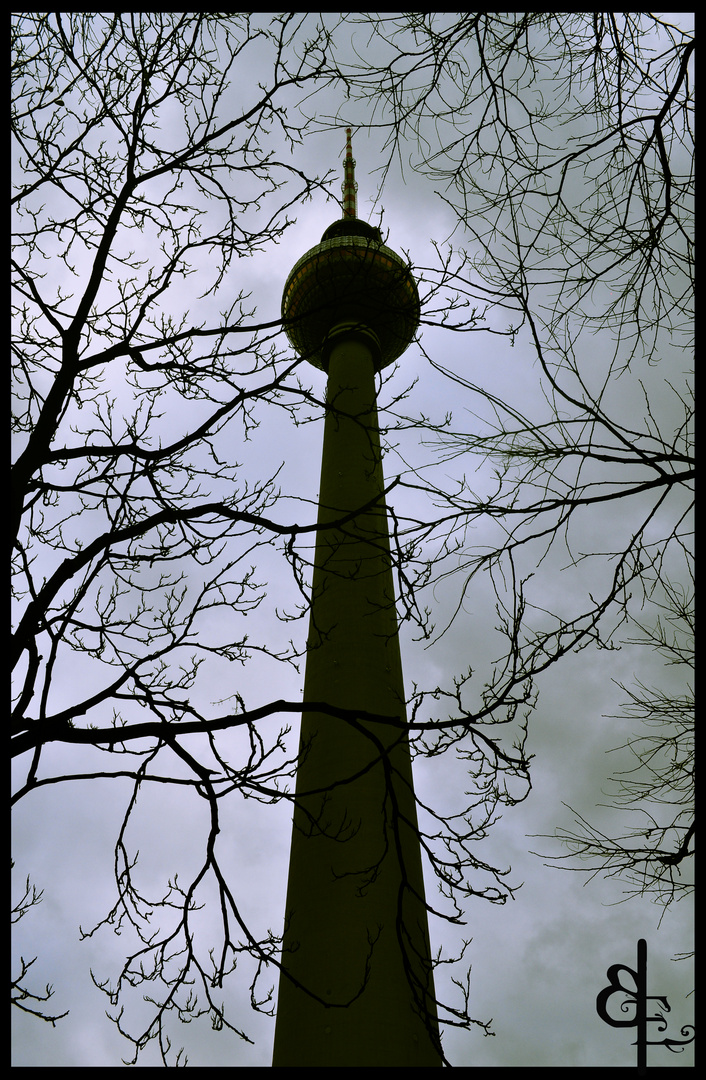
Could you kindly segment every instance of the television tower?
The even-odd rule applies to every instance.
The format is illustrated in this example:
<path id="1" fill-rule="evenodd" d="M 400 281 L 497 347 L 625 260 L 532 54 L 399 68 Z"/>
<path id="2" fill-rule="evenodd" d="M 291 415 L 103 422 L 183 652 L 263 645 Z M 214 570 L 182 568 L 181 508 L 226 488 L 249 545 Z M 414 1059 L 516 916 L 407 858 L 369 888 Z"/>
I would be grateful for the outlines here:
<path id="1" fill-rule="evenodd" d="M 376 403 L 375 374 L 400 356 L 412 340 L 420 319 L 417 287 L 407 264 L 382 242 L 380 230 L 357 218 L 351 132 L 348 128 L 343 191 L 343 214 L 293 267 L 283 290 L 282 313 L 291 345 L 302 356 L 327 373 L 326 412 L 304 693 L 304 701 L 361 712 L 345 719 L 312 710 L 302 716 L 273 1062 L 274 1067 L 439 1066 L 443 1063 L 439 1038 L 405 704 Z M 366 719 L 371 715 L 395 718 L 393 724 Z"/>

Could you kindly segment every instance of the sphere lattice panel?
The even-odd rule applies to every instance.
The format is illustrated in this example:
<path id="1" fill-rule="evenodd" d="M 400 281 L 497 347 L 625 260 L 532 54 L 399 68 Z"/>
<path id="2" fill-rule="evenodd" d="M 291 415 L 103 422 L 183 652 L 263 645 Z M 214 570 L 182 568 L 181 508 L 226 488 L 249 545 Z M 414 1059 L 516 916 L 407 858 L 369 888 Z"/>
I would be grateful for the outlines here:
<path id="1" fill-rule="evenodd" d="M 346 235 L 334 235 L 341 232 L 339 224 L 326 230 L 323 241 L 304 255 L 294 266 L 285 285 L 282 302 L 282 314 L 290 342 L 298 353 L 319 368 L 325 369 L 324 344 L 331 329 L 341 323 L 360 325 L 374 332 L 380 343 L 379 369 L 399 358 L 412 340 L 419 324 L 420 306 L 416 284 L 408 266 L 397 254 L 378 240 L 379 232 L 367 223 L 349 220 Z"/>

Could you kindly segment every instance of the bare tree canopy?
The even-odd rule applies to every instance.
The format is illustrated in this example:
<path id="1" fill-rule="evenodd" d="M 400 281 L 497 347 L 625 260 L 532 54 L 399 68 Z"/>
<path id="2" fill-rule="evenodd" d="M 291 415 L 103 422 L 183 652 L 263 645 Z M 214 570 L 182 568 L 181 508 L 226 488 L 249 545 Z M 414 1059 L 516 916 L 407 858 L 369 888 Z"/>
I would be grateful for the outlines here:
<path id="1" fill-rule="evenodd" d="M 88 942 L 112 929 L 125 940 L 119 970 L 92 972 L 134 1062 L 149 1048 L 162 1064 L 183 1063 L 178 1022 L 199 1018 L 248 1041 L 248 1018 L 225 1006 L 232 985 L 258 1013 L 273 1014 L 281 928 L 251 913 L 252 881 L 233 872 L 228 854 L 233 831 L 250 828 L 252 810 L 290 819 L 297 748 L 289 725 L 306 707 L 300 688 L 316 519 L 312 433 L 326 408 L 321 382 L 287 344 L 279 306 L 284 279 L 300 254 L 297 219 L 309 221 L 312 244 L 336 216 L 344 124 L 375 139 L 378 197 L 359 216 L 410 222 L 409 256 L 422 300 L 421 334 L 400 369 L 379 379 L 393 563 L 403 630 L 421 649 L 408 671 L 410 743 L 425 781 L 417 796 L 422 850 L 440 893 L 429 900 L 441 928 L 463 926 L 470 902 L 505 903 L 516 891 L 503 854 L 487 839 L 504 810 L 528 800 L 535 714 L 545 680 L 567 669 L 576 655 L 606 657 L 638 641 L 673 666 L 664 681 L 621 682 L 632 730 L 624 741 L 638 763 L 618 797 L 651 821 L 618 836 L 578 814 L 579 832 L 556 828 L 591 871 L 625 876 L 632 892 L 655 894 L 665 904 L 689 890 L 693 834 L 692 710 L 688 680 L 692 610 L 693 34 L 667 17 L 626 13 L 418 14 L 20 13 L 13 18 L 13 452 L 11 517 L 13 582 L 13 801 L 18 809 L 81 797 L 112 816 L 112 897 L 80 934 Z M 39 955 L 20 959 L 12 999 L 25 1011 L 56 1025 L 66 1011 L 53 1005 Z M 440 1020 L 448 1029 L 491 1030 L 474 1009 L 467 978 L 458 974 L 439 997 Z M 27 868 L 16 839 L 20 894 L 15 916 L 26 926 L 52 888 L 40 866 Z M 168 820 L 183 841 L 167 874 L 150 870 L 151 823 Z M 355 725 L 360 716 L 318 701 L 315 706 Z M 454 959 L 441 937 L 440 971 Z"/>
<path id="2" fill-rule="evenodd" d="M 498 517 L 506 534 L 502 542 L 471 554 L 466 545 L 452 572 L 463 576 L 463 598 L 478 570 L 511 575 L 521 547 L 543 545 L 540 556 L 558 544 L 571 564 L 605 559 L 604 585 L 577 619 L 552 611 L 553 631 L 528 636 L 518 649 L 524 674 L 533 674 L 588 637 L 605 646 L 615 642 L 617 629 L 636 620 L 645 640 L 671 663 L 693 668 L 693 566 L 692 557 L 693 405 L 689 371 L 693 340 L 693 103 L 689 78 L 695 39 L 668 19 L 611 13 L 497 15 L 478 12 L 457 16 L 430 13 L 364 20 L 387 59 L 374 73 L 367 58 L 353 67 L 352 83 L 388 136 L 383 176 L 399 155 L 432 181 L 458 223 L 452 238 L 461 246 L 459 271 L 467 282 L 482 282 L 477 301 L 494 294 L 520 316 L 514 328 L 527 327 L 542 373 L 548 412 L 524 413 L 470 381 L 458 367 L 445 373 L 484 402 L 484 421 L 472 430 L 439 430 L 436 444 L 445 461 L 481 454 L 495 465 L 497 484 L 488 496 L 473 497 L 466 488 L 451 505 L 465 510 L 464 526 L 477 515 Z M 655 775 L 652 780 L 625 781 L 619 800 L 635 803 L 676 800 L 680 808 L 666 825 L 635 829 L 651 843 L 635 849 L 626 837 L 608 839 L 583 822 L 584 833 L 565 836 L 573 850 L 648 891 L 656 889 L 664 903 L 694 885 L 692 875 L 677 880 L 693 850 L 693 705 L 687 677 L 685 695 L 643 687 L 628 691 L 631 715 L 661 728 L 661 733 L 629 740 L 638 768 Z M 611 526 L 611 547 L 601 552 L 581 545 L 584 511 L 614 501 L 626 507 L 624 537 Z M 672 763 L 655 764 L 664 752 Z"/>
<path id="3" fill-rule="evenodd" d="M 663 581 L 664 604 L 652 603 L 663 609 L 653 625 L 639 627 L 640 636 L 633 640 L 666 658 L 668 665 L 687 670 L 682 693 L 638 682 L 631 686 L 621 685 L 623 712 L 616 717 L 637 721 L 640 726 L 623 747 L 630 753 L 624 768 L 611 775 L 606 793 L 611 805 L 629 814 L 628 825 L 612 836 L 577 813 L 574 828 L 558 828 L 555 835 L 567 845 L 570 854 L 555 857 L 569 863 L 571 868 L 593 875 L 601 872 L 622 878 L 630 887 L 628 895 L 648 895 L 665 907 L 691 894 L 694 887 L 693 863 L 695 836 L 695 706 L 693 689 L 694 651 L 694 615 L 693 592 Z"/>

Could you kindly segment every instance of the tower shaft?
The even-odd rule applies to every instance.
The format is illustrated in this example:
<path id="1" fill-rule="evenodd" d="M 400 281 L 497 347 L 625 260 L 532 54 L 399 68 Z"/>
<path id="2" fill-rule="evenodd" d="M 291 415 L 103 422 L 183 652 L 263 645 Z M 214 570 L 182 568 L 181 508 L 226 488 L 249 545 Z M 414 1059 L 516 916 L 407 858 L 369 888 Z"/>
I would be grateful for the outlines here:
<path id="1" fill-rule="evenodd" d="M 310 712 L 303 714 L 297 782 L 273 1065 L 278 1066 L 441 1066 L 409 746 L 405 729 L 405 699 L 399 644 L 375 397 L 375 352 L 358 333 L 336 336 L 328 362 L 327 406 L 319 501 L 319 525 L 326 525 L 354 513 L 353 519 L 317 533 L 311 614 L 304 693 L 305 700 L 399 719 L 396 725 Z"/>

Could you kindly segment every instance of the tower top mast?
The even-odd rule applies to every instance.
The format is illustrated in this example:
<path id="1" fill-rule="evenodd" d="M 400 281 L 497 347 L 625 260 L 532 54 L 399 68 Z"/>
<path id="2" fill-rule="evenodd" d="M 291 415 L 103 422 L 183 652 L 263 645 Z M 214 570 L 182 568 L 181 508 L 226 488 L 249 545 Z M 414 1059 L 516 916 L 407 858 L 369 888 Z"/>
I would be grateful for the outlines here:
<path id="1" fill-rule="evenodd" d="M 374 334 L 378 344 L 375 363 L 378 370 L 397 359 L 411 342 L 419 324 L 420 303 L 416 284 L 407 262 L 383 243 L 380 229 L 357 218 L 356 184 L 351 143 L 351 128 L 346 128 L 346 154 L 344 168 L 342 215 L 326 228 L 318 245 L 307 252 L 295 264 L 285 284 L 281 310 L 288 337 L 295 350 L 317 367 L 327 371 L 328 344 L 332 328 L 344 324 L 365 327 Z"/>
<path id="2" fill-rule="evenodd" d="M 342 185 L 343 198 L 342 203 L 343 211 L 342 218 L 357 218 L 357 192 L 358 186 L 354 177 L 355 160 L 352 155 L 351 137 L 352 129 L 347 127 L 346 155 L 344 167 L 344 179 Z"/>

